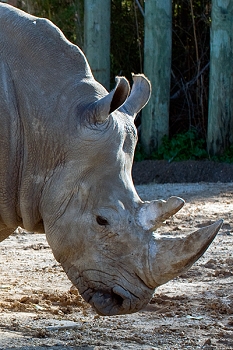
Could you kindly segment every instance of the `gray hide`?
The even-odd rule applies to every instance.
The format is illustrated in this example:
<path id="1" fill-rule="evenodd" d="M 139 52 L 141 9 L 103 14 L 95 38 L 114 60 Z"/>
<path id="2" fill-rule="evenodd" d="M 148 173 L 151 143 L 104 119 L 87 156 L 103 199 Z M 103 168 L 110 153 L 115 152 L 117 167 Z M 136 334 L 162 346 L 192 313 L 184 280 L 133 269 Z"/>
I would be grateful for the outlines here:
<path id="1" fill-rule="evenodd" d="M 161 200 L 143 203 L 136 193 L 131 177 L 131 170 L 137 137 L 134 121 L 136 115 L 149 99 L 151 89 L 149 81 L 142 75 L 133 76 L 134 83 L 131 93 L 127 80 L 122 77 L 117 77 L 115 89 L 109 93 L 94 79 L 85 57 L 78 47 L 68 42 L 59 29 L 47 20 L 34 17 L 7 5 L 0 4 L 0 117 L 1 121 L 0 136 L 1 153 L 0 158 L 0 240 L 5 239 L 18 225 L 30 231 L 45 232 L 55 257 L 62 265 L 67 275 L 83 296 L 100 314 L 109 315 L 135 312 L 148 303 L 156 287 L 183 272 L 204 252 L 219 230 L 221 221 L 183 238 L 162 238 L 155 231 L 165 219 L 177 212 L 183 205 L 183 200 L 177 197 L 170 197 L 167 202 Z"/>

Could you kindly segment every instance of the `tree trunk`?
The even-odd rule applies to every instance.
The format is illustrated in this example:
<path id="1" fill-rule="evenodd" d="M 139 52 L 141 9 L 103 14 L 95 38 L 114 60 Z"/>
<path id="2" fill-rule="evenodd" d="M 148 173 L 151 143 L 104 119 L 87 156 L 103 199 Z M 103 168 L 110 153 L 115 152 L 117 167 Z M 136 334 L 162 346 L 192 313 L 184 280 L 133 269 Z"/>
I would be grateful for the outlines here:
<path id="1" fill-rule="evenodd" d="M 169 112 L 170 90 L 171 57 L 172 37 L 172 0 L 145 0 L 145 31 L 144 54 L 144 73 L 150 80 L 152 84 L 152 95 L 150 101 L 142 112 L 141 139 L 142 145 L 146 153 L 149 154 L 160 146 L 163 136 L 169 134 Z"/>
<path id="2" fill-rule="evenodd" d="M 210 50 L 210 73 L 209 96 L 208 128 L 207 141 L 208 150 L 210 155 L 221 155 L 233 142 L 233 0 L 212 0 L 212 20 L 211 27 Z"/>
<path id="3" fill-rule="evenodd" d="M 98 81 L 108 89 L 110 84 L 110 16 L 111 0 L 85 0 L 84 7 L 84 51 L 86 55 L 92 70 L 93 74 L 97 81 Z"/>

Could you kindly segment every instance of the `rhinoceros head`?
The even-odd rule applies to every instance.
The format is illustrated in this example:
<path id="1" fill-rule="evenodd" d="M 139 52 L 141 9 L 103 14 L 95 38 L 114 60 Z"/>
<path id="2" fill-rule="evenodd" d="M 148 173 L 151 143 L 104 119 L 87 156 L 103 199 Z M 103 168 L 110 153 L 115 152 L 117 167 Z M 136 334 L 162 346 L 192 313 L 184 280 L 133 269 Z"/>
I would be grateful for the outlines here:
<path id="1" fill-rule="evenodd" d="M 99 314 L 108 315 L 131 313 L 139 310 L 151 300 L 155 288 L 178 275 L 194 263 L 204 252 L 219 230 L 221 222 L 216 223 L 209 227 L 203 228 L 185 238 L 165 238 L 156 234 L 155 230 L 161 225 L 164 220 L 175 213 L 183 206 L 184 202 L 181 198 L 171 197 L 167 201 L 157 200 L 150 202 L 143 202 L 136 193 L 131 176 L 133 157 L 137 139 L 137 134 L 134 124 L 134 117 L 146 103 L 150 94 L 150 82 L 142 75 L 136 75 L 131 93 L 129 96 L 129 85 L 125 78 L 117 78 L 117 86 L 113 91 L 92 103 L 81 119 L 78 134 L 79 142 L 63 169 L 53 176 L 53 181 L 56 185 L 49 191 L 42 207 L 42 214 L 48 241 L 56 258 L 62 265 L 69 278 L 79 290 L 85 300 L 91 304 Z"/>

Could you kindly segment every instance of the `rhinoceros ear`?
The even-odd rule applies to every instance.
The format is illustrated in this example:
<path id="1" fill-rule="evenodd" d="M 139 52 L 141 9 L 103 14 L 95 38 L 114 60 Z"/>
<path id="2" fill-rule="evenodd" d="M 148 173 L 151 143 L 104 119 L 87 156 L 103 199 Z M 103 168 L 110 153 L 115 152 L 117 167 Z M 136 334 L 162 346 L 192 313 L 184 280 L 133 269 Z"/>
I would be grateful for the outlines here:
<path id="1" fill-rule="evenodd" d="M 110 114 L 124 104 L 129 94 L 130 90 L 130 88 L 128 80 L 124 77 L 116 77 L 116 85 L 114 89 L 108 94 L 94 103 L 91 107 L 92 122 L 97 123 L 104 123 L 108 118 Z"/>
<path id="2" fill-rule="evenodd" d="M 130 95 L 122 107 L 122 111 L 126 111 L 128 115 L 132 116 L 134 118 L 139 111 L 146 105 L 150 97 L 151 93 L 151 85 L 149 80 L 142 74 L 132 74 L 133 82 L 132 90 L 131 91 Z"/>

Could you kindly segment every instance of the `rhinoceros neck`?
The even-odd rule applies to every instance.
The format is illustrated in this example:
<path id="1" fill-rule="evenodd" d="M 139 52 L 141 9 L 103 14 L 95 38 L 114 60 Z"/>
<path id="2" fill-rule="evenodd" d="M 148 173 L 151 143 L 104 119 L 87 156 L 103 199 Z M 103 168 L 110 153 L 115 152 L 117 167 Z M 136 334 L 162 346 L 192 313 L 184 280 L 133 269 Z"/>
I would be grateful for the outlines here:
<path id="1" fill-rule="evenodd" d="M 0 161 L 0 180 L 1 184 L 0 213 L 0 221 L 9 227 L 16 227 L 21 224 L 31 231 L 40 220 L 39 205 L 41 193 L 48 174 L 56 165 L 63 156 L 62 146 L 66 142 L 60 142 L 61 135 L 65 133 L 64 129 L 69 127 L 65 121 L 67 114 L 71 109 L 68 98 L 72 93 L 77 83 L 85 77 L 92 79 L 91 73 L 84 56 L 78 48 L 67 41 L 61 32 L 47 20 L 41 19 L 25 14 L 6 5 L 0 5 L 0 118 L 1 122 L 0 137 L 1 152 Z"/>

